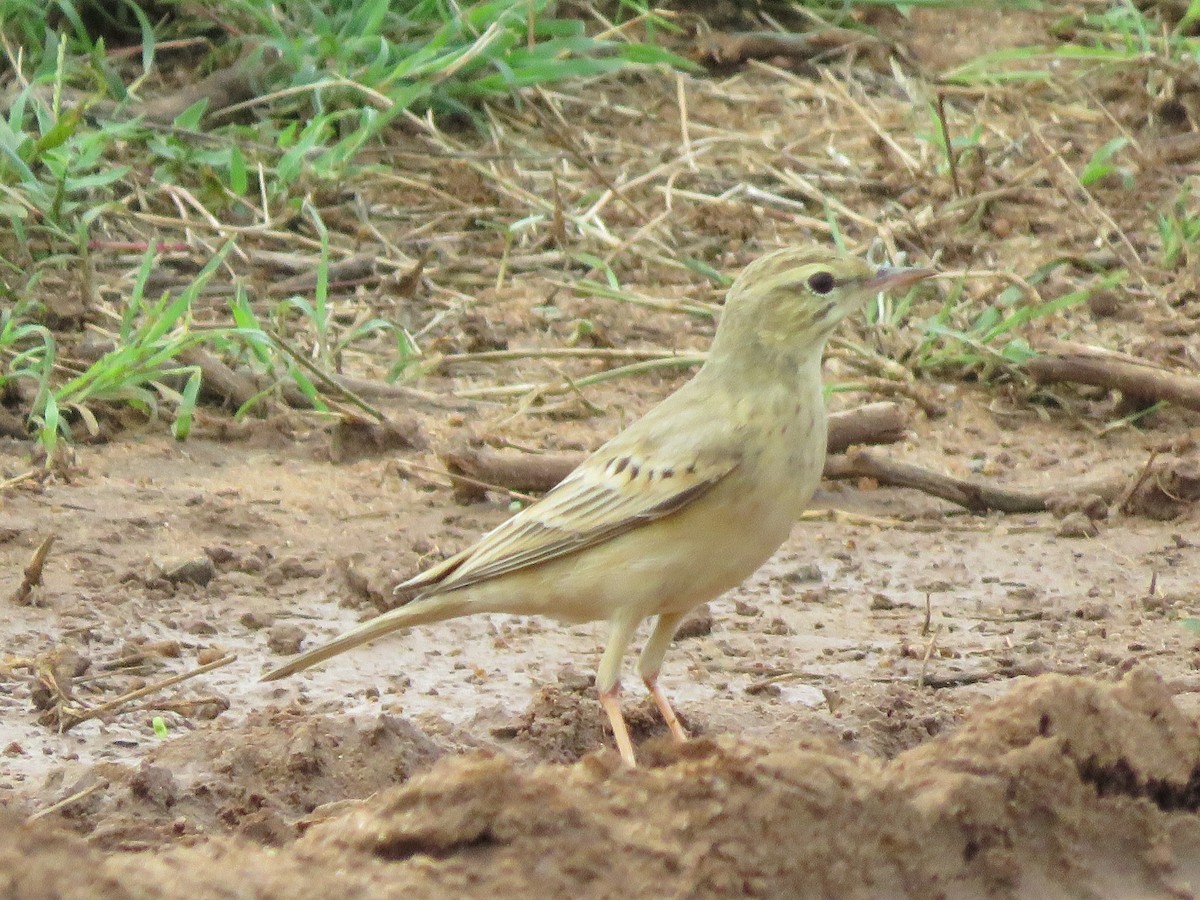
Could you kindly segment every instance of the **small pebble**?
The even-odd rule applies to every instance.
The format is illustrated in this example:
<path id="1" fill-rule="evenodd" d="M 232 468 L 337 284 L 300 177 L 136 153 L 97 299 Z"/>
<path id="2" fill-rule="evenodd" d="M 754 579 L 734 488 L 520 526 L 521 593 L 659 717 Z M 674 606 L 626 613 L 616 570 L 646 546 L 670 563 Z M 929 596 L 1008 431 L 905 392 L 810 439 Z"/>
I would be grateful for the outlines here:
<path id="1" fill-rule="evenodd" d="M 207 665 L 223 658 L 226 654 L 223 649 L 216 647 L 207 647 L 201 649 L 197 654 L 197 661 L 199 665 Z"/>
<path id="2" fill-rule="evenodd" d="M 1099 532 L 1098 525 L 1083 512 L 1078 510 L 1068 513 L 1059 523 L 1056 533 L 1058 537 L 1067 538 L 1088 538 L 1097 536 Z"/>
<path id="3" fill-rule="evenodd" d="M 256 630 L 271 626 L 275 620 L 274 614 L 256 611 L 246 611 L 239 619 L 240 624 L 249 629 Z"/>
<path id="4" fill-rule="evenodd" d="M 680 640 L 711 635 L 713 628 L 713 618 L 708 604 L 703 604 L 691 612 L 683 621 L 676 632 L 675 639 Z"/>
<path id="5" fill-rule="evenodd" d="M 293 655 L 299 652 L 301 644 L 306 637 L 306 633 L 301 627 L 290 623 L 280 623 L 272 626 L 268 632 L 267 643 L 272 652 L 282 655 Z"/>
<path id="6" fill-rule="evenodd" d="M 164 567 L 164 576 L 171 584 L 189 583 L 204 587 L 212 580 L 216 573 L 215 565 L 208 556 L 199 556 L 177 564 L 171 567 Z"/>

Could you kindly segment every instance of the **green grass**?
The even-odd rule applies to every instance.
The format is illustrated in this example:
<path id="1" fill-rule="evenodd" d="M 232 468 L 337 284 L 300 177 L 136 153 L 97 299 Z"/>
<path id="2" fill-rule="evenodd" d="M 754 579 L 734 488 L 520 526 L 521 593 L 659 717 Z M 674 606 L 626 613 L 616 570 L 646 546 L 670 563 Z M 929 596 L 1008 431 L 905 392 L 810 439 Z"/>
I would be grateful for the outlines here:
<path id="1" fill-rule="evenodd" d="M 94 363 L 78 371 L 59 358 L 48 332 L 27 330 L 24 335 L 15 335 L 11 346 L 20 365 L 9 369 L 9 377 L 36 376 L 39 390 L 31 418 L 50 457 L 61 434 L 71 437 L 71 423 L 82 422 L 91 434 L 100 430 L 93 407 L 102 403 L 125 403 L 154 418 L 165 405 L 172 410 L 172 431 L 179 439 L 188 436 L 201 383 L 198 368 L 177 363 L 176 356 L 217 336 L 193 329 L 189 320 L 191 303 L 223 258 L 223 253 L 212 261 L 184 294 L 176 297 L 166 294 L 149 303 L 143 293 L 155 257 L 148 252 L 113 336 L 113 346 Z M 64 377 L 55 385 L 50 374 L 62 369 Z M 180 390 L 170 386 L 171 380 L 183 380 Z M 221 336 L 229 336 L 233 330 L 222 330 Z"/>
<path id="2" fill-rule="evenodd" d="M 867 315 L 882 335 L 893 335 L 889 345 L 890 355 L 915 374 L 923 376 L 987 381 L 1002 376 L 1010 376 L 1035 354 L 1024 334 L 1026 327 L 1037 320 L 1049 318 L 1085 303 L 1093 293 L 1115 287 L 1128 277 L 1126 270 L 1116 270 L 1097 279 L 1094 284 L 1050 299 L 1036 299 L 1023 287 L 1015 284 L 999 292 L 990 303 L 982 308 L 966 294 L 962 280 L 949 289 L 936 312 L 921 319 L 917 312 L 917 302 L 924 289 L 916 287 L 900 298 L 880 297 Z M 1069 264 L 1069 260 L 1061 259 L 1042 266 L 1023 280 L 1033 289 L 1045 282 L 1055 270 Z"/>
<path id="3" fill-rule="evenodd" d="M 1147 8 L 1141 9 L 1131 0 L 1116 0 L 1105 7 L 1089 7 L 1083 12 L 1072 12 L 1060 19 L 1052 31 L 1063 40 L 1059 45 L 1041 44 L 1000 50 L 982 55 L 942 74 L 939 79 L 945 82 L 971 85 L 1022 82 L 1046 82 L 1063 77 L 1063 65 L 1091 73 L 1099 68 L 1130 68 L 1129 78 L 1153 78 L 1164 66 L 1194 65 L 1200 57 L 1200 38 L 1188 33 L 1200 18 L 1200 4 L 1191 2 L 1179 22 L 1165 22 L 1155 16 L 1153 4 L 1144 4 Z"/>
<path id="4" fill-rule="evenodd" d="M 1007 374 L 1036 355 L 1021 332 L 1032 321 L 1053 316 L 1086 302 L 1094 292 L 1114 287 L 1127 277 L 1125 270 L 1118 270 L 1101 278 L 1093 285 L 1041 302 L 1029 302 L 1023 289 L 1015 286 L 1003 290 L 990 305 L 981 310 L 968 310 L 960 291 L 951 292 L 941 309 L 921 325 L 922 339 L 907 355 L 906 363 L 916 371 L 926 373 L 953 373 L 960 377 L 968 374 L 981 380 L 987 380 L 1000 373 Z M 1028 283 L 1035 285 L 1046 278 L 1058 262 L 1041 269 L 1028 279 Z"/>
<path id="5" fill-rule="evenodd" d="M 0 398 L 23 397 L 22 410 L 48 451 L 83 428 L 94 432 L 106 407 L 125 406 L 165 420 L 180 439 L 192 429 L 202 384 L 198 368 L 179 363 L 178 355 L 198 346 L 253 373 L 264 387 L 237 412 L 241 416 L 285 388 L 297 387 L 310 405 L 323 410 L 321 381 L 361 347 L 390 351 L 388 378 L 420 378 L 421 341 L 393 319 L 367 313 L 348 322 L 334 313 L 328 274 L 346 235 L 332 235 L 320 211 L 342 204 L 342 189 L 375 172 L 400 122 L 428 116 L 444 129 L 487 129 L 489 104 L 521 111 L 528 89 L 569 85 L 647 65 L 686 67 L 691 65 L 647 39 L 677 27 L 636 0 L 572 10 L 546 0 L 487 0 L 454 4 L 440 0 L 305 0 L 271 5 L 255 0 L 156 3 L 57 1 L 8 0 L 0 9 L 0 48 L 15 87 L 0 123 L 0 211 L 12 225 L 0 238 Z M 926 292 L 881 301 L 872 314 L 893 355 L 917 375 L 990 378 L 1019 366 L 1032 352 L 1022 333 L 1030 323 L 1059 314 L 1125 277 L 1122 271 L 1098 277 L 1092 286 L 1042 301 L 1014 285 L 980 308 L 958 284 L 931 313 Z M 1196 1 L 1180 22 L 1164 23 L 1127 0 L 1088 5 L 1057 23 L 1058 41 L 986 54 L 940 76 L 943 82 L 976 85 L 1047 81 L 1110 69 L 1135 78 L 1155 97 L 1165 71 L 1200 61 L 1200 39 L 1187 34 L 1200 16 Z M 42 298 L 69 273 L 86 273 L 111 235 L 140 235 L 154 229 L 130 210 L 188 225 L 218 250 L 184 284 L 148 297 L 150 275 L 162 261 L 150 247 L 119 299 L 96 296 L 91 320 L 113 343 L 100 359 L 85 363 L 46 326 Z M 234 117 L 214 119 L 200 102 L 163 124 L 137 118 L 144 97 L 163 92 L 161 68 L 194 81 L 240 60 L 251 71 L 255 97 Z M 320 256 L 314 290 L 265 302 L 242 283 L 238 255 L 255 253 L 255 231 L 271 226 Z M 564 249 L 565 288 L 593 299 L 713 318 L 714 304 L 663 299 L 621 283 L 611 252 L 583 246 Z M 1193 191 L 1185 185 L 1173 203 L 1152 210 L 1164 270 L 1196 266 L 1200 231 Z M 932 149 L 931 175 L 986 157 L 992 136 L 982 123 L 949 135 L 931 103 L 927 125 L 916 137 Z M 1131 142 L 1122 136 L 1104 139 L 1073 165 L 1081 189 L 1114 182 L 1133 187 Z M 504 261 L 494 284 L 503 286 L 509 254 L 561 210 L 543 196 L 528 190 L 530 208 L 514 220 L 485 223 L 505 234 Z M 950 0 L 828 2 L 773 4 L 848 25 L 855 6 L 894 5 L 905 16 L 914 8 L 964 5 Z M 726 277 L 700 258 L 639 250 L 646 259 L 721 285 Z M 837 244 L 844 238 L 834 205 L 823 210 Z M 1060 260 L 1027 275 L 1026 284 L 1041 286 Z M 197 300 L 219 284 L 224 295 L 200 313 Z M 165 51 L 166 43 L 192 40 L 191 57 Z M 599 27 L 605 17 L 639 24 L 629 31 Z M 1006 2 L 1007 8 L 1037 8 L 1037 2 Z"/>
<path id="6" fill-rule="evenodd" d="M 1106 142 L 1094 151 L 1089 160 L 1078 175 L 1078 179 L 1082 187 L 1089 188 L 1112 174 L 1118 176 L 1123 187 L 1130 190 L 1134 185 L 1134 176 L 1128 168 L 1118 164 L 1117 158 L 1120 153 L 1129 143 L 1129 139 L 1123 134 Z"/>
<path id="7" fill-rule="evenodd" d="M 1182 187 L 1169 209 L 1156 217 L 1156 224 L 1161 244 L 1160 261 L 1163 268 L 1168 271 L 1183 269 L 1195 270 L 1196 265 L 1200 263 L 1200 210 L 1197 210 L 1192 184 L 1188 183 Z"/>
<path id="8" fill-rule="evenodd" d="M 157 3 L 152 17 L 130 0 L 115 5 L 67 0 L 51 4 L 9 0 L 0 11 L 3 50 L 21 88 L 0 123 L 0 211 L 13 225 L 0 244 L 0 290 L 8 299 L 0 330 L 0 396 L 22 387 L 36 394 L 28 419 L 49 449 L 78 422 L 94 430 L 97 404 L 125 404 L 154 416 L 169 408 L 175 435 L 187 435 L 200 385 L 198 370 L 177 364 L 176 354 L 201 344 L 294 381 L 316 406 L 321 402 L 312 382 L 279 343 L 312 336 L 311 365 L 332 372 L 350 345 L 391 332 L 397 336 L 397 377 L 420 351 L 398 325 L 375 318 L 341 330 L 332 323 L 328 300 L 329 237 L 313 201 L 368 170 L 363 151 L 379 148 L 389 126 L 400 116 L 431 114 L 474 121 L 483 103 L 518 96 L 526 88 L 581 80 L 641 65 L 691 65 L 652 44 L 589 35 L 582 20 L 560 16 L 549 0 L 499 0 L 454 4 L 424 0 L 312 0 L 270 5 L 252 0 L 193 4 Z M 261 324 L 242 293 L 231 287 L 230 328 L 195 328 L 193 302 L 215 271 L 216 259 L 185 289 L 150 302 L 142 296 L 152 257 L 148 252 L 135 288 L 123 308 L 113 350 L 83 369 L 62 355 L 37 302 L 44 275 L 84 267 L 96 234 L 120 230 L 131 198 L 161 217 L 177 217 L 180 203 L 224 220 L 301 217 L 321 244 L 321 278 L 314 296 L 285 298 Z M 209 50 L 194 78 L 243 58 L 255 81 L 254 123 L 206 121 L 203 101 L 162 125 L 136 119 L 145 87 L 156 78 L 164 41 L 203 37 Z M 669 27 L 636 2 L 625 2 L 621 14 L 642 16 L 647 27 Z M 137 56 L 111 54 L 109 40 L 141 43 Z M 215 22 L 224 30 L 224 40 L 211 41 Z"/>

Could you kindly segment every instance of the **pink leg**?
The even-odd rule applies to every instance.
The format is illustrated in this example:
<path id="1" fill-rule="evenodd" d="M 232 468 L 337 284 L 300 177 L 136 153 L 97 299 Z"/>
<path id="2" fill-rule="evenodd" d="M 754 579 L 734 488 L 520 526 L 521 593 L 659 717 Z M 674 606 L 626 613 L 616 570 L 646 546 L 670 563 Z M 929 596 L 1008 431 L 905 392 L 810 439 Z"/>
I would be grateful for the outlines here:
<path id="1" fill-rule="evenodd" d="M 666 696 L 658 685 L 657 680 L 664 656 L 673 638 L 676 629 L 685 613 L 674 613 L 667 615 L 660 615 L 642 653 L 638 668 L 641 675 L 673 737 L 678 742 L 685 742 L 688 737 Z"/>
<path id="2" fill-rule="evenodd" d="M 599 700 L 609 719 L 614 735 L 614 739 L 623 761 L 627 765 L 632 768 L 636 768 L 636 761 L 630 736 L 618 700 L 618 686 L 615 685 L 610 689 L 599 694 Z"/>
<path id="3" fill-rule="evenodd" d="M 644 681 L 671 733 L 676 742 L 682 743 L 688 741 L 688 736 L 678 719 L 668 699 L 657 683 L 657 673 L 653 676 L 645 677 Z"/>
<path id="4" fill-rule="evenodd" d="M 618 701 L 620 673 L 622 659 L 640 619 L 633 614 L 619 615 L 611 622 L 610 635 L 597 673 L 596 686 L 600 702 L 610 722 L 618 749 L 625 764 L 631 767 L 637 767 L 630 735 Z"/>

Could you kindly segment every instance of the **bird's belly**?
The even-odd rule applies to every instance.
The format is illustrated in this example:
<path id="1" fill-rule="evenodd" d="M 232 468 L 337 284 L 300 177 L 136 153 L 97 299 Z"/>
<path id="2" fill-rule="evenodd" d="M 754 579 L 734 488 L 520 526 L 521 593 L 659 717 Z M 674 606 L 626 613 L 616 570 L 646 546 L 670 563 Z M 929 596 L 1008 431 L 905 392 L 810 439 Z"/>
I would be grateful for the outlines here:
<path id="1" fill-rule="evenodd" d="M 554 617 L 567 623 L 611 619 L 622 613 L 642 618 L 665 613 L 684 612 L 736 586 L 763 564 L 787 537 L 795 514 L 794 503 L 781 502 L 777 496 L 757 498 L 721 486 L 706 498 L 672 516 L 640 527 L 587 550 L 497 579 L 494 585 L 505 593 L 505 611 Z"/>

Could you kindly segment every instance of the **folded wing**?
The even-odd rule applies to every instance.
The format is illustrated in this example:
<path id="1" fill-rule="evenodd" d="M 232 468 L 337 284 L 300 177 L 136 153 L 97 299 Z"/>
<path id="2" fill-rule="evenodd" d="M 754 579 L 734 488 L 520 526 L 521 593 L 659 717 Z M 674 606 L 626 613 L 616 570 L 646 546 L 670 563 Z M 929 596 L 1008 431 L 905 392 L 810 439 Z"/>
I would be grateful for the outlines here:
<path id="1" fill-rule="evenodd" d="M 594 455 L 540 500 L 485 535 L 477 544 L 398 586 L 397 591 L 418 590 L 423 597 L 460 588 L 578 552 L 619 535 L 671 515 L 705 495 L 737 468 L 739 458 L 733 453 L 694 459 L 672 467 L 650 463 L 635 452 Z"/>

